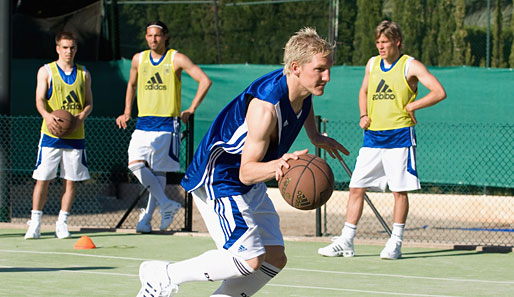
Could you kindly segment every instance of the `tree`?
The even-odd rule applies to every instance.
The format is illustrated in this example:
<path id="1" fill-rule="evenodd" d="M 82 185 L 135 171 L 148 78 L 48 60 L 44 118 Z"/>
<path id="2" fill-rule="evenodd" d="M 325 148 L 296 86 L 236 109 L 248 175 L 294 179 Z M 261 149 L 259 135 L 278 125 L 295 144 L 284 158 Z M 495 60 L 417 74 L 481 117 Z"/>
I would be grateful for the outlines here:
<path id="1" fill-rule="evenodd" d="M 509 59 L 509 63 L 511 68 L 514 68 L 514 38 L 513 39 Z M 514 0 L 512 2 L 512 6 L 511 23 L 511 34 L 514 36 Z"/>
<path id="2" fill-rule="evenodd" d="M 393 21 L 397 22 L 402 29 L 403 40 L 402 44 L 405 51 L 414 57 L 421 57 L 421 47 L 425 29 L 425 24 L 423 16 L 423 12 L 424 8 L 422 2 L 418 0 L 403 0 L 401 5 L 395 5 L 394 9 L 400 9 L 401 11 L 396 12 L 393 10 Z M 400 19 L 394 19 L 395 15 Z"/>
<path id="3" fill-rule="evenodd" d="M 438 4 L 439 24 L 439 33 L 437 36 L 437 43 L 439 51 L 438 56 L 438 66 L 447 66 L 452 65 L 453 55 L 453 49 L 452 36 L 455 31 L 455 20 L 454 16 L 455 8 L 452 0 L 440 0 Z"/>
<path id="4" fill-rule="evenodd" d="M 357 0 L 357 15 L 355 23 L 354 51 L 353 58 L 353 65 L 365 65 L 370 57 L 376 55 L 376 51 L 374 36 L 374 32 L 376 27 L 382 19 L 382 14 L 383 0 Z"/>
<path id="5" fill-rule="evenodd" d="M 466 41 L 467 32 L 464 28 L 465 8 L 465 0 L 455 0 L 455 22 L 456 28 L 452 38 L 454 51 L 452 65 L 467 65 L 471 64 L 471 49 L 469 45 Z"/>
<path id="6" fill-rule="evenodd" d="M 502 37 L 502 15 L 500 3 L 500 0 L 496 0 L 495 3 L 496 7 L 495 11 L 493 31 L 493 49 L 492 53 L 491 66 L 500 68 L 506 66 L 504 60 L 503 51 L 504 43 Z"/>
<path id="7" fill-rule="evenodd" d="M 421 58 L 425 65 L 438 65 L 438 53 L 437 36 L 439 31 L 439 27 L 438 2 L 437 0 L 426 0 L 426 3 L 424 11 L 425 25 L 425 35 L 422 42 L 422 53 Z"/>
<path id="8" fill-rule="evenodd" d="M 335 63 L 341 65 L 348 64 L 352 64 L 352 57 L 354 49 L 353 39 L 355 31 L 354 28 L 354 24 L 356 19 L 357 9 L 357 0 L 341 0 L 340 5 L 339 14 L 340 18 L 338 31 L 337 50 L 336 59 Z"/>

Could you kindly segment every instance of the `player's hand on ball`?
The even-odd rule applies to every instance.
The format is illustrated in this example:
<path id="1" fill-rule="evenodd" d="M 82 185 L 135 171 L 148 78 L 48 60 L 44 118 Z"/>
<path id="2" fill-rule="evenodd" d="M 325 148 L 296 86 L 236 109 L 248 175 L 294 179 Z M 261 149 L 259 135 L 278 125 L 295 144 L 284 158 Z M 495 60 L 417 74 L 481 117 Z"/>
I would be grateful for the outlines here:
<path id="1" fill-rule="evenodd" d="M 281 158 L 277 160 L 278 162 L 277 169 L 276 167 L 275 173 L 275 177 L 276 181 L 279 181 L 282 176 L 284 175 L 283 170 L 283 169 L 287 169 L 291 166 L 286 162 L 291 159 L 297 160 L 298 156 L 303 155 L 308 153 L 308 149 L 305 149 L 300 151 L 296 151 L 292 153 L 288 153 L 284 154 Z"/>

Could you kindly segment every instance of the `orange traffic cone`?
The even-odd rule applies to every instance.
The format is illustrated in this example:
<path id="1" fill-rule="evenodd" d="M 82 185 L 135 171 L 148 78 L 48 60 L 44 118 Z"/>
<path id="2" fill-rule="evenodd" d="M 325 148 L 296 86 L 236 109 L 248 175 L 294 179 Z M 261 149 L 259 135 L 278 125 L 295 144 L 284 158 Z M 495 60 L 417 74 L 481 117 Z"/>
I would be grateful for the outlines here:
<path id="1" fill-rule="evenodd" d="M 81 236 L 77 241 L 74 246 L 74 249 L 92 249 L 96 248 L 95 244 L 93 242 L 90 237 L 86 236 Z"/>

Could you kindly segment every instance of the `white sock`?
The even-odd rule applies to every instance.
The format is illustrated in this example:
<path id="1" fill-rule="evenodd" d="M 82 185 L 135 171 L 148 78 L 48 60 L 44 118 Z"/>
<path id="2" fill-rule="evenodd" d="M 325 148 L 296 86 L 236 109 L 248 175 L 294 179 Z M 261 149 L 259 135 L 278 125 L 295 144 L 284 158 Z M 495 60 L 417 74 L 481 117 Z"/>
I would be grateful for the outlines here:
<path id="1" fill-rule="evenodd" d="M 211 296 L 212 297 L 217 296 L 215 297 L 244 296 L 252 296 L 265 285 L 282 270 L 268 263 L 264 262 L 259 270 L 255 272 L 248 276 L 237 278 L 228 279 L 223 281 L 221 285 Z"/>
<path id="2" fill-rule="evenodd" d="M 145 210 L 145 218 L 149 221 L 151 221 L 154 212 L 157 207 L 157 200 L 150 192 L 148 198 L 147 206 Z M 156 172 L 155 175 L 163 189 L 165 189 L 166 183 L 166 176 L 164 172 Z"/>
<path id="3" fill-rule="evenodd" d="M 403 234 L 405 226 L 405 224 L 393 223 L 393 228 L 391 238 L 392 238 L 398 241 L 402 241 L 403 239 Z"/>
<path id="4" fill-rule="evenodd" d="M 235 256 L 224 250 L 210 250 L 199 256 L 186 260 L 172 264 L 168 266 L 168 274 L 173 283 L 179 285 L 186 282 L 199 281 L 216 281 L 245 276 L 252 274 L 255 271 L 248 265 L 244 259 Z"/>
<path id="5" fill-rule="evenodd" d="M 347 222 L 346 221 L 342 230 L 342 238 L 349 242 L 353 242 L 353 240 L 356 234 L 356 230 L 357 226 L 353 224 Z"/>
<path id="6" fill-rule="evenodd" d="M 151 170 L 142 163 L 135 163 L 129 166 L 129 168 L 132 172 L 137 178 L 140 182 L 142 184 L 147 187 L 152 197 L 156 198 L 158 203 L 162 205 L 170 200 L 166 195 L 160 183 L 159 179 L 155 176 Z"/>
<path id="7" fill-rule="evenodd" d="M 58 222 L 67 223 L 67 220 L 70 213 L 62 210 L 60 210 L 58 217 Z"/>
<path id="8" fill-rule="evenodd" d="M 31 220 L 35 222 L 41 222 L 41 218 L 43 214 L 43 211 L 36 210 L 32 210 L 31 213 Z"/>

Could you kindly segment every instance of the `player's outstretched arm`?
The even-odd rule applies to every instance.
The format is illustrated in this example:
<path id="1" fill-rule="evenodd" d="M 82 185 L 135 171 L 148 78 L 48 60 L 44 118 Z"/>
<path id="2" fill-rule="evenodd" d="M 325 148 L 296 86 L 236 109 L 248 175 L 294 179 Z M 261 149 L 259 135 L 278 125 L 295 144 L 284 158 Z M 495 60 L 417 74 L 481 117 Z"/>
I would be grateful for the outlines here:
<path id="1" fill-rule="evenodd" d="M 340 158 L 339 151 L 346 155 L 349 155 L 349 151 L 341 144 L 334 139 L 330 137 L 320 134 L 316 128 L 313 109 L 312 106 L 309 114 L 304 124 L 305 129 L 310 140 L 312 144 L 327 151 L 332 158 Z"/>
<path id="2" fill-rule="evenodd" d="M 187 74 L 191 76 L 198 84 L 197 92 L 196 93 L 189 108 L 181 112 L 181 117 L 183 122 L 187 124 L 190 116 L 194 113 L 201 103 L 205 97 L 212 83 L 210 79 L 203 71 L 200 67 L 195 64 L 185 55 L 180 53 L 176 53 L 174 60 L 174 67 L 175 71 L 185 70 Z"/>
<path id="3" fill-rule="evenodd" d="M 246 118 L 248 131 L 241 157 L 241 164 L 239 176 L 241 182 L 246 185 L 250 185 L 270 180 L 274 178 L 278 180 L 283 175 L 282 168 L 290 168 L 286 160 L 293 159 L 297 159 L 298 155 L 307 153 L 307 150 L 285 154 L 279 159 L 267 162 L 260 162 L 264 157 L 272 139 L 276 140 L 278 134 L 277 127 L 277 118 L 274 107 L 271 103 L 261 100 L 255 99 L 249 102 Z"/>
<path id="4" fill-rule="evenodd" d="M 116 125 L 120 128 L 127 129 L 127 122 L 131 119 L 131 115 L 132 107 L 136 94 L 138 73 L 139 61 L 139 52 L 133 56 L 131 66 L 129 80 L 127 84 L 126 92 L 124 113 L 116 118 Z"/>

